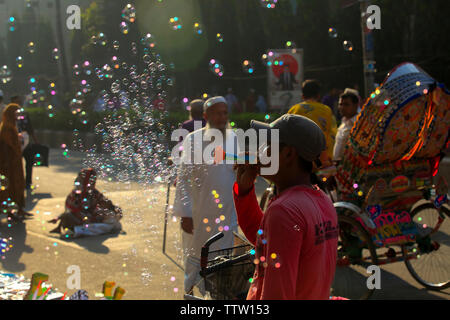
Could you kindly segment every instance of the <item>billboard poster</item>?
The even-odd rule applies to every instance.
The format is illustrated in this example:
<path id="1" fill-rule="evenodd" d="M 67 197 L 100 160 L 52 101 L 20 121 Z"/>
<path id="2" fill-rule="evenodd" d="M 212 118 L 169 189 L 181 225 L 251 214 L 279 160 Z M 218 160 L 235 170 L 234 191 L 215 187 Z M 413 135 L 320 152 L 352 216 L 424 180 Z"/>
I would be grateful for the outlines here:
<path id="1" fill-rule="evenodd" d="M 280 112 L 287 112 L 289 108 L 295 104 L 300 102 L 302 94 L 301 89 L 301 85 L 303 81 L 303 49 L 270 49 L 267 54 L 268 62 L 267 61 L 268 97 L 270 110 Z"/>

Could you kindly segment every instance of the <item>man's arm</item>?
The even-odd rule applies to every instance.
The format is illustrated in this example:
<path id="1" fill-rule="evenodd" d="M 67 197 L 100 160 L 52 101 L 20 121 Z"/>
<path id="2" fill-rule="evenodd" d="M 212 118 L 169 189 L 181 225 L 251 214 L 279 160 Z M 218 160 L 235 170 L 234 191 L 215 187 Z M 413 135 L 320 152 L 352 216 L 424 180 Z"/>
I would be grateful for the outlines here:
<path id="1" fill-rule="evenodd" d="M 238 223 L 247 238 L 252 244 L 256 245 L 256 235 L 261 223 L 263 213 L 259 206 L 255 192 L 254 183 L 259 169 L 257 165 L 245 164 L 241 165 L 239 164 L 234 166 L 237 171 L 236 178 L 236 182 L 233 187 L 233 193 L 235 206 L 238 219 Z"/>
<path id="2" fill-rule="evenodd" d="M 193 167 L 192 164 L 186 163 L 186 151 L 191 152 L 193 148 L 190 150 L 186 148 L 191 141 L 188 135 L 183 143 L 183 151 L 182 155 L 180 159 L 180 164 L 177 171 L 177 182 L 175 194 L 174 207 L 174 216 L 181 217 L 181 226 L 184 231 L 188 233 L 193 233 L 192 204 L 192 171 Z"/>
<path id="3" fill-rule="evenodd" d="M 254 185 L 251 190 L 245 194 L 242 194 L 237 183 L 235 183 L 233 187 L 233 193 L 235 206 L 239 225 L 247 239 L 254 245 L 256 245 L 256 240 L 257 232 L 260 227 L 262 218 L 263 218 L 263 213 L 258 204 L 255 192 Z"/>
<path id="4" fill-rule="evenodd" d="M 270 206 L 266 213 L 266 218 L 264 232 L 262 236 L 267 242 L 265 251 L 267 255 L 262 263 L 266 262 L 267 266 L 265 270 L 261 298 L 263 300 L 292 300 L 296 299 L 297 282 L 299 266 L 299 259 L 303 240 L 304 224 L 296 224 L 287 211 L 280 205 Z"/>

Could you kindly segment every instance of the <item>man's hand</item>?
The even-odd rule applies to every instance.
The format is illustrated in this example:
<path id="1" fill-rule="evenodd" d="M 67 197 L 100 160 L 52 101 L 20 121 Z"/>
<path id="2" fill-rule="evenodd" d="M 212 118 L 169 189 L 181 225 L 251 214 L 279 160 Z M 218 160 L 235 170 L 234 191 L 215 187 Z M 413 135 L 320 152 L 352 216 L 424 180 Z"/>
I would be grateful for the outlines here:
<path id="1" fill-rule="evenodd" d="M 189 234 L 193 234 L 193 219 L 190 217 L 181 217 L 181 227 L 183 231 Z"/>
<path id="2" fill-rule="evenodd" d="M 240 194 L 243 195 L 247 193 L 253 188 L 255 180 L 258 174 L 259 169 L 259 165 L 245 164 L 236 164 L 234 167 L 235 170 L 237 170 L 237 174 L 236 181 L 238 185 L 239 191 Z"/>

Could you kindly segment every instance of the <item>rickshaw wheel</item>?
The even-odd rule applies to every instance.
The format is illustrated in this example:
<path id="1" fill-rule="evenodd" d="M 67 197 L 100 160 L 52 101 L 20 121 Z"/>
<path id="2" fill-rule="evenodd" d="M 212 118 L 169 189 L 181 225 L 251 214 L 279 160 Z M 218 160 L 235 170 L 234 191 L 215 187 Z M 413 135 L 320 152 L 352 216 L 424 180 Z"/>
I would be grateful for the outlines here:
<path id="1" fill-rule="evenodd" d="M 419 240 L 415 242 L 412 246 L 403 245 L 402 250 L 404 257 L 411 252 L 417 253 L 417 259 L 405 260 L 406 267 L 414 279 L 429 290 L 442 290 L 450 287 L 450 222 L 448 221 L 450 216 L 450 210 L 445 207 L 441 207 L 441 212 L 446 216 L 444 220 L 437 231 L 433 232 L 438 223 L 440 215 L 433 203 L 428 202 L 416 206 L 411 212 L 411 219 L 416 223 L 418 228 L 422 228 L 422 234 Z"/>
<path id="2" fill-rule="evenodd" d="M 367 278 L 371 275 L 366 272 L 369 265 L 376 265 L 378 260 L 375 247 L 369 234 L 358 221 L 342 213 L 338 213 L 339 234 L 338 245 L 338 264 L 336 267 L 336 272 L 332 287 L 332 295 L 336 296 L 340 296 L 354 300 L 362 300 L 369 299 L 372 295 L 375 289 L 368 289 L 367 282 Z M 342 260 L 348 261 L 348 265 L 343 265 L 339 263 Z"/>

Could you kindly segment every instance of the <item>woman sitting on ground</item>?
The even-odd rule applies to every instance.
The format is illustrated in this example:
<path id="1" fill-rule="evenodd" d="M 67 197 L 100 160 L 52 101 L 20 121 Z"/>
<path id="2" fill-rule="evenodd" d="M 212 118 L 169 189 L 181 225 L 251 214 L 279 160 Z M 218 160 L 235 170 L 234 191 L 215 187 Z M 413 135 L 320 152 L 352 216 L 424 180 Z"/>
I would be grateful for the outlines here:
<path id="1" fill-rule="evenodd" d="M 57 218 L 49 221 L 51 223 L 55 223 L 59 222 L 58 226 L 49 232 L 54 233 L 61 233 L 61 227 L 66 234 L 73 232 L 75 227 L 84 225 L 98 223 L 117 225 L 122 216 L 122 210 L 118 207 L 113 205 L 111 201 L 107 199 L 104 195 L 95 188 L 96 180 L 96 173 L 94 169 L 90 168 L 85 168 L 80 171 L 75 181 L 75 186 L 71 193 L 67 197 L 65 205 L 65 212 Z"/>

